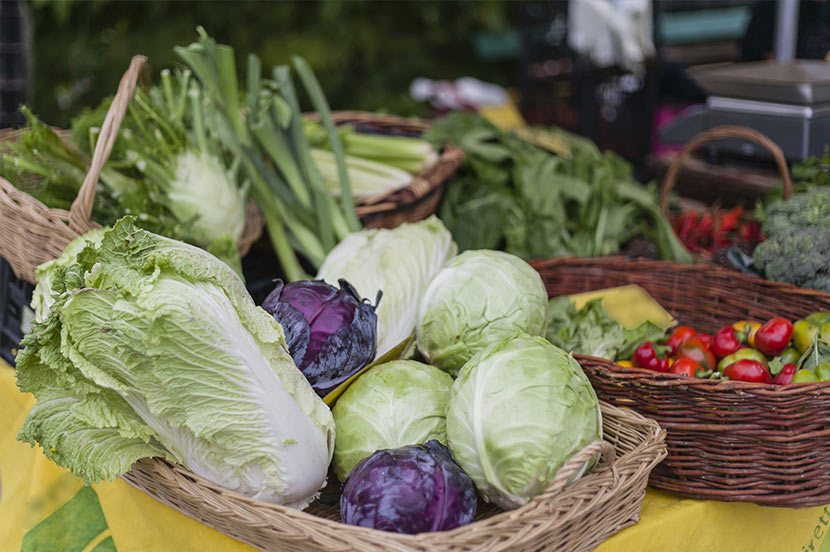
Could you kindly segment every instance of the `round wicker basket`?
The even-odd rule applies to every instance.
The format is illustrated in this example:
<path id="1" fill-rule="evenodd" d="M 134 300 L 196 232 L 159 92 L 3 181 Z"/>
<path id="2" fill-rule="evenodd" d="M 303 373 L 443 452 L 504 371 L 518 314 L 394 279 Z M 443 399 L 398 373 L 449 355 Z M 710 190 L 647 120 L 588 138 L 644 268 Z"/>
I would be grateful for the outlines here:
<path id="1" fill-rule="evenodd" d="M 665 456 L 664 432 L 656 423 L 630 411 L 602 403 L 604 441 L 594 442 L 571 459 L 558 473 L 548 489 L 520 509 L 504 512 L 490 505 L 480 505 L 475 522 L 451 531 L 413 535 L 390 533 L 339 523 L 339 492 L 326 493 L 305 512 L 256 501 L 217 487 L 181 467 L 156 459 L 139 461 L 124 477 L 129 483 L 188 516 L 261 550 L 285 552 L 343 552 L 347 551 L 376 552 L 505 552 L 556 551 L 578 552 L 592 550 L 611 535 L 639 520 L 639 512 L 650 470 Z M 566 486 L 567 482 L 585 461 L 599 452 L 603 459 L 593 472 Z M 331 478 L 329 485 L 337 485 Z"/>
<path id="2" fill-rule="evenodd" d="M 602 401 L 632 409 L 655 420 L 667 430 L 668 458 L 652 472 L 651 485 L 692 497 L 728 501 L 744 501 L 773 506 L 798 507 L 816 506 L 830 503 L 830 393 L 830 382 L 808 383 L 779 386 L 741 382 L 697 379 L 633 368 L 582 358 L 583 367 Z M 772 282 L 710 265 L 687 265 L 665 262 L 609 258 L 567 258 L 533 261 L 552 297 L 633 284 L 643 287 L 681 323 L 709 333 L 741 319 L 767 320 L 777 315 L 796 320 L 816 311 L 830 311 L 830 294 Z"/>

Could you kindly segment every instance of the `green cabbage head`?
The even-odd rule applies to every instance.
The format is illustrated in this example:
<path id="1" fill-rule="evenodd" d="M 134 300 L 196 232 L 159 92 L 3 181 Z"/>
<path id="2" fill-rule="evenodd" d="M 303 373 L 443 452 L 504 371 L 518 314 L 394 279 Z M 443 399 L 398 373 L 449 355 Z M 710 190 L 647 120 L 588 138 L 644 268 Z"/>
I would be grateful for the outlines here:
<path id="1" fill-rule="evenodd" d="M 527 263 L 518 257 L 501 251 L 475 250 L 462 253 L 447 263 L 428 286 L 419 306 L 417 332 L 418 348 L 428 361 L 453 375 L 476 353 L 494 342 L 499 342 L 519 331 L 535 336 L 544 335 L 548 297 L 540 275 Z"/>
<path id="2" fill-rule="evenodd" d="M 454 383 L 447 415 L 447 430 L 448 442 L 454 458 L 475 483 L 483 498 L 505 509 L 518 508 L 544 490 L 562 465 L 574 454 L 595 440 L 602 439 L 601 418 L 597 397 L 582 369 L 573 357 L 540 337 L 518 334 L 508 339 L 491 345 L 472 358 L 462 369 Z"/>
<path id="3" fill-rule="evenodd" d="M 90 482 L 111 479 L 128 471 L 136 460 L 157 456 L 179 463 L 217 485 L 260 500 L 304 508 L 324 484 L 334 445 L 334 425 L 330 410 L 316 394 L 289 356 L 282 328 L 275 319 L 253 303 L 240 278 L 228 266 L 204 250 L 136 228 L 130 219 L 123 219 L 104 235 L 99 247 L 91 244 L 78 253 L 74 262 L 58 267 L 52 277 L 53 303 L 45 320 L 34 324 L 17 359 L 17 381 L 21 391 L 33 393 L 37 400 L 17 438 L 38 445 L 59 465 Z"/>
<path id="4" fill-rule="evenodd" d="M 344 481 L 354 466 L 377 450 L 398 448 L 403 446 L 421 444 L 431 440 L 436 440 L 446 445 L 445 417 L 453 381 L 450 376 L 436 367 L 415 361 L 401 360 L 382 364 L 371 369 L 359 377 L 338 400 L 333 410 L 337 433 L 334 457 L 334 468 L 339 480 Z"/>

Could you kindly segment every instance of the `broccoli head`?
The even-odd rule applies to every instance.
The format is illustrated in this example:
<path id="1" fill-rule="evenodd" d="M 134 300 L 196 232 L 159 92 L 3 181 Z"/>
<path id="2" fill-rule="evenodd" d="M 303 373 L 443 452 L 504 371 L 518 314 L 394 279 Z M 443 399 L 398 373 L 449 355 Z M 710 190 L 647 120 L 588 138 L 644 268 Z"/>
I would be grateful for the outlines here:
<path id="1" fill-rule="evenodd" d="M 830 227 L 822 226 L 793 226 L 787 231 L 781 231 L 776 235 L 770 236 L 755 249 L 754 261 L 758 269 L 770 280 L 790 283 L 799 286 L 830 292 Z"/>
<path id="2" fill-rule="evenodd" d="M 830 228 L 830 188 L 815 188 L 807 192 L 794 194 L 787 202 L 782 200 L 773 203 L 767 208 L 766 219 L 763 225 L 763 233 L 768 238 L 776 238 L 790 235 L 794 232 L 810 227 L 819 227 Z"/>

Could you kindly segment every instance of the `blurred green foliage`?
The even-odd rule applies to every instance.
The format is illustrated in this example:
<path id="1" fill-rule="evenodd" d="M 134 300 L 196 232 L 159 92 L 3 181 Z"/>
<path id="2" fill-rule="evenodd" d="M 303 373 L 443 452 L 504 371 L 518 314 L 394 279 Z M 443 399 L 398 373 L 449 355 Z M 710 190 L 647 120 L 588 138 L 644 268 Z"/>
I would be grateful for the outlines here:
<path id="1" fill-rule="evenodd" d="M 411 100 L 408 90 L 412 79 L 418 76 L 452 79 L 466 75 L 508 85 L 514 78 L 514 65 L 509 62 L 486 62 L 476 58 L 472 42 L 478 33 L 502 31 L 510 27 L 510 14 L 519 3 L 504 0 L 464 1 L 349 1 L 315 0 L 283 2 L 241 0 L 213 1 L 50 0 L 29 0 L 33 20 L 34 74 L 31 104 L 44 121 L 62 127 L 85 106 L 95 104 L 113 92 L 132 55 L 140 53 L 148 56 L 156 80 L 160 69 L 178 63 L 171 48 L 192 42 L 196 37 L 195 27 L 200 24 L 219 41 L 235 47 L 239 72 L 243 74 L 247 52 L 258 53 L 265 68 L 288 62 L 292 53 L 305 57 L 313 67 L 334 109 L 364 109 L 408 115 L 426 115 L 428 108 Z"/>

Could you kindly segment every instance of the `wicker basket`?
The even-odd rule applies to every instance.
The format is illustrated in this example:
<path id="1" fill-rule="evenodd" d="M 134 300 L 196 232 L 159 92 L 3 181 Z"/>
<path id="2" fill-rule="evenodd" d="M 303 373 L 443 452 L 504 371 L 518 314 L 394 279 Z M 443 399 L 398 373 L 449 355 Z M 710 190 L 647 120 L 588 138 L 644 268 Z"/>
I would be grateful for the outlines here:
<path id="1" fill-rule="evenodd" d="M 650 482 L 653 486 L 697 498 L 750 502 L 772 506 L 803 507 L 830 504 L 830 382 L 795 384 L 786 387 L 742 382 L 695 379 L 633 368 L 629 369 L 593 359 L 583 359 L 583 366 L 601 399 L 617 406 L 626 406 L 657 421 L 667 430 L 668 458 L 653 471 Z M 740 319 L 767 320 L 776 315 L 796 320 L 816 311 L 830 311 L 830 294 L 772 282 L 710 265 L 682 265 L 677 263 L 609 258 L 590 259 L 566 258 L 533 262 L 552 297 L 631 284 L 642 286 L 681 323 L 709 333 Z"/>
<path id="2" fill-rule="evenodd" d="M 454 173 L 464 160 L 463 150 L 447 144 L 434 165 L 417 175 L 409 185 L 390 193 L 356 201 L 356 212 L 365 228 L 394 228 L 405 222 L 417 222 L 426 218 L 435 212 L 444 190 L 444 184 Z M 354 111 L 342 111 L 333 113 L 332 118 L 337 125 L 351 124 L 358 132 L 365 132 L 409 136 L 420 136 L 430 128 L 429 124 L 419 120 Z"/>
<path id="3" fill-rule="evenodd" d="M 119 129 L 133 94 L 139 76 L 146 60 L 145 56 L 134 56 L 128 69 L 122 78 L 115 96 L 104 120 L 88 172 L 77 197 L 68 211 L 49 208 L 0 177 L 0 255 L 8 261 L 17 277 L 34 283 L 34 273 L 37 266 L 60 255 L 68 243 L 77 237 L 100 226 L 90 219 L 92 212 L 98 180 L 117 138 Z M 245 254 L 262 233 L 264 223 L 260 212 L 253 202 L 249 201 L 247 206 L 246 221 L 242 236 L 237 244 L 241 255 Z M 13 131 L 0 134 L 0 144 L 17 138 L 19 133 Z"/>
<path id="4" fill-rule="evenodd" d="M 451 531 L 410 535 L 383 532 L 339 523 L 339 494 L 325 495 L 304 512 L 255 501 L 217 487 L 182 468 L 157 459 L 139 461 L 124 477 L 129 483 L 188 516 L 261 550 L 287 552 L 336 551 L 387 552 L 391 551 L 456 552 L 483 551 L 492 552 L 554 551 L 575 552 L 592 550 L 612 534 L 637 522 L 649 472 L 665 456 L 664 431 L 655 423 L 628 410 L 602 404 L 604 439 L 591 444 L 573 458 L 560 470 L 547 490 L 518 510 L 503 512 L 492 506 L 480 506 L 474 523 Z M 604 458 L 592 473 L 567 486 L 566 482 L 589 458 L 600 451 Z"/>
<path id="5" fill-rule="evenodd" d="M 778 145 L 765 135 L 749 127 L 727 125 L 723 125 L 705 131 L 697 135 L 684 146 L 667 170 L 664 177 L 660 191 L 660 208 L 668 217 L 668 212 L 670 196 L 684 163 L 694 152 L 707 143 L 718 140 L 729 139 L 741 139 L 756 142 L 768 150 L 774 158 L 782 180 L 784 199 L 788 199 L 792 192 L 792 183 L 786 159 L 782 151 Z"/>

